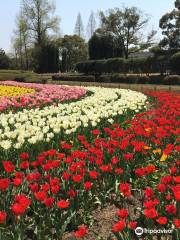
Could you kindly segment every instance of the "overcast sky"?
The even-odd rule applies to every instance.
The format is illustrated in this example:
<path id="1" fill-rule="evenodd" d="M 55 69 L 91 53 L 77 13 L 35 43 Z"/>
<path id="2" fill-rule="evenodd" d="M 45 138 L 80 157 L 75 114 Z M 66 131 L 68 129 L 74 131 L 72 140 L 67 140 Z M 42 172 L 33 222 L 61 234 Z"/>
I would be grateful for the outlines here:
<path id="1" fill-rule="evenodd" d="M 106 10 L 110 8 L 118 7 L 120 8 L 123 4 L 126 6 L 135 6 L 142 10 L 145 13 L 151 15 L 151 20 L 148 26 L 149 31 L 153 28 L 158 30 L 158 25 L 160 17 L 165 13 L 172 10 L 174 6 L 174 0 L 53 0 L 56 4 L 56 15 L 59 15 L 61 19 L 60 25 L 61 33 L 64 34 L 74 34 L 74 27 L 76 20 L 76 18 L 79 11 L 82 16 L 84 26 L 86 27 L 90 13 L 93 10 L 96 14 L 100 10 Z M 13 34 L 13 30 L 15 27 L 15 18 L 18 13 L 20 8 L 21 0 L 0 0 L 0 48 L 2 48 L 8 52 L 11 50 L 11 39 Z M 158 37 L 161 37 L 159 29 Z"/>

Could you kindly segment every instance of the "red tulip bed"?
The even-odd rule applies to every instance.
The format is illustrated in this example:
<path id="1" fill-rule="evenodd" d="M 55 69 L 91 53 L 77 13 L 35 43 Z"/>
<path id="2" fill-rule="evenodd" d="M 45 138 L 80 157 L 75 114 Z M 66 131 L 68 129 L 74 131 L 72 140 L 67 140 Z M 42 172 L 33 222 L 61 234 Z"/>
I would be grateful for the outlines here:
<path id="1" fill-rule="evenodd" d="M 141 239 L 158 239 L 153 237 L 175 240 L 179 238 L 180 220 L 178 216 L 178 203 L 180 199 L 180 180 L 179 171 L 180 159 L 178 154 L 180 149 L 179 143 L 180 139 L 180 94 L 165 92 L 149 92 L 145 93 L 154 99 L 149 109 L 137 114 L 130 119 L 116 122 L 107 126 L 97 126 L 84 134 L 80 133 L 74 138 L 67 137 L 61 140 L 56 148 L 51 148 L 51 144 L 45 151 L 32 153 L 20 151 L 15 158 L 6 156 L 6 160 L 2 160 L 0 164 L 0 239 L 12 240 L 35 239 L 39 240 L 72 239 L 87 239 L 92 240 L 103 239 L 116 240 L 114 239 L 129 240 L 138 239 L 138 233 L 134 231 L 139 227 L 154 230 L 154 234 L 144 233 Z M 101 238 L 98 232 L 92 233 L 93 226 L 95 222 L 92 217 L 98 208 L 102 210 L 112 205 L 115 210 L 110 229 L 107 235 Z M 69 231 L 71 237 L 65 238 Z M 170 231 L 165 235 L 164 230 Z"/>

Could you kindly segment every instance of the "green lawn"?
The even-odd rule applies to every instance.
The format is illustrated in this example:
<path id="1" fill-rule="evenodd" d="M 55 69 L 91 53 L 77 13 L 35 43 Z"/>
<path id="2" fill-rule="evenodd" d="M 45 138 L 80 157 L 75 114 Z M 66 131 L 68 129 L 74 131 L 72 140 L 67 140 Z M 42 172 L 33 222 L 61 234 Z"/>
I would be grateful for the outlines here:
<path id="1" fill-rule="evenodd" d="M 0 70 L 0 81 L 11 80 L 25 79 L 23 80 L 26 82 L 34 82 L 39 83 L 37 82 L 42 83 L 44 79 L 45 80 L 49 78 L 49 76 L 43 76 L 39 74 L 37 74 L 33 72 L 28 71 L 14 70 Z"/>

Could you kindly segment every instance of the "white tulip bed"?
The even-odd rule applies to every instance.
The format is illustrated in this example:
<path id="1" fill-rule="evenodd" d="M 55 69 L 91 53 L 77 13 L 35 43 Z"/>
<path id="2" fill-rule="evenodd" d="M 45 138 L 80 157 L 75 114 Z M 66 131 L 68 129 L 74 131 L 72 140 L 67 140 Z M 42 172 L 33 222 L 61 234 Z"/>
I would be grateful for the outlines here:
<path id="1" fill-rule="evenodd" d="M 0 148 L 7 150 L 13 148 L 20 149 L 24 143 L 36 144 L 41 141 L 48 142 L 55 137 L 53 135 L 60 133 L 62 128 L 66 134 L 70 134 L 76 131 L 80 126 L 85 127 L 94 127 L 104 118 L 111 123 L 113 123 L 113 116 L 122 115 L 127 109 L 134 110 L 137 112 L 145 105 L 147 98 L 144 94 L 130 90 L 120 89 L 114 89 L 95 87 L 87 87 L 86 89 L 95 93 L 83 99 L 75 102 L 61 104 L 61 103 L 56 106 L 49 106 L 42 109 L 37 108 L 29 110 L 25 109 L 16 113 L 11 112 L 7 113 L 0 113 Z"/>

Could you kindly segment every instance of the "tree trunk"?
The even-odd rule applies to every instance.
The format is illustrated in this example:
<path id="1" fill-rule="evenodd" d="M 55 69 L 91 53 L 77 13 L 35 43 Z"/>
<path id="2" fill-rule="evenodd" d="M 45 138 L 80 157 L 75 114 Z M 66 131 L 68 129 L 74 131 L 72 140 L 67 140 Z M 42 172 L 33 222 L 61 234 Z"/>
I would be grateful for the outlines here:
<path id="1" fill-rule="evenodd" d="M 23 65 L 22 52 L 22 34 L 20 30 L 20 50 L 19 48 L 20 56 L 20 69 L 22 70 L 23 69 Z"/>
<path id="2" fill-rule="evenodd" d="M 25 59 L 26 63 L 26 70 L 30 69 L 29 68 L 29 62 L 27 50 L 27 47 L 25 35 L 23 35 L 24 47 L 25 53 L 25 57 L 26 61 Z"/>

